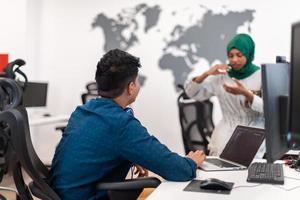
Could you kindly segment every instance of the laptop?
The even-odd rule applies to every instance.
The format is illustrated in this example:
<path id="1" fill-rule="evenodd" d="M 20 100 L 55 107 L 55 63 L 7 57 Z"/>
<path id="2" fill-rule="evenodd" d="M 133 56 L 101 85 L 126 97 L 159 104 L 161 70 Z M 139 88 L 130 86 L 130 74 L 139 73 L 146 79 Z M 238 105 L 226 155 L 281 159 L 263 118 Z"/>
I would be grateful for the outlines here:
<path id="1" fill-rule="evenodd" d="M 228 142 L 220 156 L 221 157 L 207 156 L 207 158 L 200 167 L 203 171 L 219 171 L 236 170 L 240 170 L 247 169 L 251 163 L 255 156 L 263 141 L 265 137 L 265 129 L 243 126 L 238 125 L 235 130 L 233 134 Z"/>

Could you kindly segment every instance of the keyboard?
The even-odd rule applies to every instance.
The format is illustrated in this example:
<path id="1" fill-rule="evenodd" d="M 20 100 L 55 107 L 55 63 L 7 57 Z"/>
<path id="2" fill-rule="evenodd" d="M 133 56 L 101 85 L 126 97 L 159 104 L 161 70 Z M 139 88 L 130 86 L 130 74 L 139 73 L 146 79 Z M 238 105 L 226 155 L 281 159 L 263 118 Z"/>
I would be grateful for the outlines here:
<path id="1" fill-rule="evenodd" d="M 265 163 L 261 163 L 255 162 L 256 163 L 252 163 L 248 170 L 248 176 L 247 181 L 250 182 L 261 183 L 280 184 L 284 184 L 284 177 L 283 168 L 282 164 Z"/>

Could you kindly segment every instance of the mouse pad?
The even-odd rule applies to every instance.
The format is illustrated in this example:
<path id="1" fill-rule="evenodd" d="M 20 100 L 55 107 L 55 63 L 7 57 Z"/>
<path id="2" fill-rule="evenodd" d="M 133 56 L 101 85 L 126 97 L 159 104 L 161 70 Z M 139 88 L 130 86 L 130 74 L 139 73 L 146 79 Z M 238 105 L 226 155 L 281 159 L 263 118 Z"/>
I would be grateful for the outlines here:
<path id="1" fill-rule="evenodd" d="M 209 193 L 222 194 L 230 194 L 231 192 L 231 190 L 218 190 L 202 189 L 200 187 L 200 183 L 203 181 L 201 180 L 192 180 L 184 189 L 184 191 L 197 192 Z M 232 182 L 225 182 L 230 185 L 231 189 L 233 187 L 234 183 Z"/>

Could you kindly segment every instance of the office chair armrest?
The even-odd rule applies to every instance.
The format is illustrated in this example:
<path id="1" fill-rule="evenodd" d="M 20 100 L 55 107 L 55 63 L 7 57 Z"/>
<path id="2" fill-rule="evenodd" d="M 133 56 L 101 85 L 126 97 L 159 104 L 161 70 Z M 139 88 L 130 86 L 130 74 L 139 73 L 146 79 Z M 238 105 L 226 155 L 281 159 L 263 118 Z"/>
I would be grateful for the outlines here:
<path id="1" fill-rule="evenodd" d="M 60 131 L 63 133 L 66 127 L 67 126 L 59 126 L 54 129 Z"/>
<path id="2" fill-rule="evenodd" d="M 132 190 L 146 188 L 155 188 L 160 185 L 161 181 L 158 178 L 154 177 L 142 177 L 144 178 L 129 179 L 119 182 L 102 182 L 97 184 L 96 187 L 97 190 Z"/>

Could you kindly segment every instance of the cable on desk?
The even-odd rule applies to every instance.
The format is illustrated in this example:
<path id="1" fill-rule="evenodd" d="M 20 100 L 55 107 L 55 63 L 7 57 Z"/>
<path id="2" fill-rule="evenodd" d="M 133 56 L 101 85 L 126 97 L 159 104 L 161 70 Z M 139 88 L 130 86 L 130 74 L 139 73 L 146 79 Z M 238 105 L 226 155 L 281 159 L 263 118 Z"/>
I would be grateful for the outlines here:
<path id="1" fill-rule="evenodd" d="M 261 183 L 259 184 L 249 186 L 251 185 L 243 185 L 234 187 L 231 189 L 241 188 L 245 187 L 243 188 L 256 187 L 262 185 Z M 290 191 L 294 190 L 298 188 L 300 188 L 300 185 L 294 187 L 289 189 L 287 189 L 283 187 L 275 185 L 271 185 L 273 186 L 286 191 Z M 300 179 L 299 179 L 292 177 L 285 176 L 285 178 L 290 179 L 296 180 L 300 181 Z"/>
<path id="2" fill-rule="evenodd" d="M 284 176 L 285 178 L 289 179 L 296 180 L 300 181 L 300 179 L 292 177 Z"/>
<path id="3" fill-rule="evenodd" d="M 243 188 L 256 187 L 262 185 L 260 182 L 259 184 L 253 185 L 243 185 L 234 187 L 231 189 Z"/>
<path id="4" fill-rule="evenodd" d="M 300 188 L 300 185 L 294 187 L 289 189 L 284 188 L 284 187 L 273 185 L 273 186 L 286 191 L 291 191 L 295 189 Z"/>
<path id="5" fill-rule="evenodd" d="M 300 188 L 300 185 L 294 187 L 289 189 L 284 188 L 284 187 L 272 185 L 280 189 L 287 191 L 291 191 L 295 189 Z M 285 178 L 295 180 L 300 181 L 300 179 L 292 177 L 286 176 L 284 176 Z"/>

